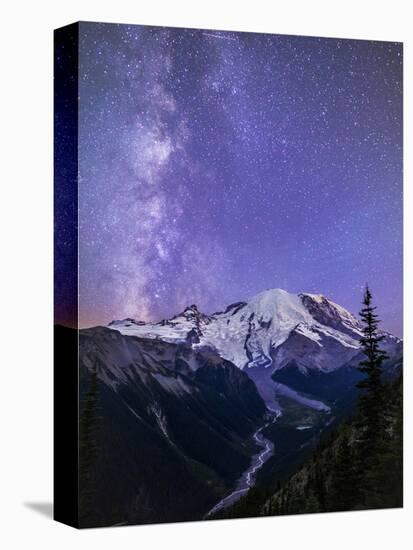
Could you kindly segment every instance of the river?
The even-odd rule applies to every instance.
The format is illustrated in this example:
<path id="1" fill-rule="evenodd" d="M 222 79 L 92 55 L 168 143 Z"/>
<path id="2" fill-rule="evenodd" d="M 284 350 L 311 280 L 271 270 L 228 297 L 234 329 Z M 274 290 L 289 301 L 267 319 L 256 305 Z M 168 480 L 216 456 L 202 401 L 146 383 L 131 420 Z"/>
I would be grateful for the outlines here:
<path id="1" fill-rule="evenodd" d="M 254 441 L 263 449 L 253 457 L 250 465 L 238 480 L 234 489 L 231 493 L 218 502 L 205 516 L 206 518 L 214 514 L 218 511 L 226 508 L 232 505 L 248 492 L 250 488 L 254 486 L 256 475 L 257 472 L 272 455 L 274 451 L 274 444 L 262 434 L 263 430 L 276 421 L 280 415 L 282 411 L 271 410 L 275 415 L 265 424 L 258 429 L 253 435 Z"/>

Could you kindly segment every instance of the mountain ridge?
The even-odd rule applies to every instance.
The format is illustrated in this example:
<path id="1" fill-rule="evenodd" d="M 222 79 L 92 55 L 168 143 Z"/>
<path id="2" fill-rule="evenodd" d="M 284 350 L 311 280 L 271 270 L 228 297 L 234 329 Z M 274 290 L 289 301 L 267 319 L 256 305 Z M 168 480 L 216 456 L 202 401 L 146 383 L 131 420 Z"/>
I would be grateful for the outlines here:
<path id="1" fill-rule="evenodd" d="M 249 464 L 258 449 L 251 436 L 268 418 L 269 413 L 252 380 L 233 364 L 215 355 L 203 353 L 184 346 L 124 335 L 103 326 L 79 330 L 80 459 L 82 471 L 94 473 L 80 483 L 80 497 L 85 503 L 80 521 L 84 525 L 170 521 L 199 519 L 229 490 Z M 72 329 L 62 327 L 59 331 L 64 339 L 69 337 Z M 91 444 L 96 448 L 96 459 L 89 464 Z"/>
<path id="2" fill-rule="evenodd" d="M 320 435 L 353 411 L 356 397 L 355 385 L 362 375 L 357 367 L 363 356 L 359 341 L 362 334 L 361 325 L 351 313 L 323 296 L 305 293 L 290 294 L 280 289 L 261 292 L 247 302 L 235 302 L 220 312 L 206 316 L 194 303 L 174 317 L 155 323 L 146 323 L 129 318 L 111 323 L 109 327 L 96 327 L 79 330 L 79 375 L 82 425 L 95 434 L 98 450 L 93 470 L 96 487 L 82 486 L 85 499 L 92 491 L 98 500 L 104 499 L 106 482 L 112 489 L 112 499 L 101 506 L 105 514 L 92 520 L 96 523 L 175 521 L 182 519 L 201 519 L 205 513 L 237 492 L 240 481 L 257 463 L 262 479 L 289 468 L 293 452 L 297 464 Z M 383 366 L 386 377 L 393 380 L 402 368 L 402 340 L 384 332 L 385 337 L 382 343 L 390 357 Z M 95 420 L 90 427 L 89 409 L 95 402 Z M 266 453 L 264 462 L 258 462 L 262 453 Z"/>
<path id="3" fill-rule="evenodd" d="M 300 363 L 305 359 L 303 368 L 314 368 L 327 372 L 347 363 L 360 349 L 359 340 L 362 334 L 359 321 L 347 310 L 321 294 L 302 293 L 292 294 L 280 289 L 270 289 L 257 294 L 247 302 L 241 301 L 231 304 L 223 311 L 208 315 L 201 312 L 195 304 L 189 306 L 182 312 L 169 319 L 165 319 L 157 323 L 146 323 L 128 318 L 124 320 L 112 321 L 107 328 L 118 330 L 121 334 L 157 339 L 173 343 L 184 343 L 200 348 L 212 348 L 224 358 L 232 362 L 241 369 L 259 367 L 277 369 L 282 368 L 290 361 L 291 348 L 294 347 L 293 359 Z M 397 345 L 401 340 L 383 331 L 388 346 Z"/>

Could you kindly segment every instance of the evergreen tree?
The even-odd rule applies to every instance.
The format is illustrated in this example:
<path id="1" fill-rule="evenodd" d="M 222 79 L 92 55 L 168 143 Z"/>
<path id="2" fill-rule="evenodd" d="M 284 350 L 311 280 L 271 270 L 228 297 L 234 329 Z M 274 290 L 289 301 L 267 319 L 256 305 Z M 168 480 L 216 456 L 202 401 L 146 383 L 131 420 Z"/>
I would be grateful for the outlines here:
<path id="1" fill-rule="evenodd" d="M 315 466 L 314 481 L 314 488 L 315 494 L 319 503 L 320 509 L 321 512 L 326 511 L 326 491 L 324 477 L 320 466 L 321 460 L 321 455 L 316 462 Z"/>
<path id="2" fill-rule="evenodd" d="M 321 512 L 321 510 L 319 502 L 317 497 L 314 492 L 315 491 L 310 490 L 306 498 L 303 513 L 316 513 Z"/>
<path id="3" fill-rule="evenodd" d="M 392 471 L 394 476 L 391 482 L 391 487 L 390 492 L 393 498 L 392 506 L 403 506 L 403 378 L 401 374 L 399 379 L 395 385 L 396 392 L 393 436 L 394 445 L 393 446 L 393 455 L 394 459 L 392 462 L 393 469 Z"/>
<path id="4" fill-rule="evenodd" d="M 372 304 L 372 295 L 367 285 L 364 293 L 363 306 L 360 315 L 363 325 L 363 335 L 360 340 L 365 359 L 361 361 L 358 368 L 366 376 L 356 385 L 361 391 L 359 402 L 359 436 L 357 457 L 360 470 L 361 489 L 365 494 L 367 501 L 374 496 L 378 489 L 375 473 L 384 442 L 385 432 L 385 404 L 382 377 L 383 362 L 387 357 L 386 353 L 380 348 L 380 343 L 385 337 L 378 332 L 379 318 L 375 312 L 376 308 Z"/>
<path id="5" fill-rule="evenodd" d="M 337 445 L 336 457 L 332 467 L 332 474 L 330 494 L 331 509 L 335 511 L 341 511 L 354 509 L 359 500 L 359 493 L 358 489 L 359 485 L 353 446 L 351 438 L 351 429 L 348 424 L 344 424 L 341 430 Z"/>
<path id="6" fill-rule="evenodd" d="M 394 383 L 386 385 L 387 392 L 386 405 L 386 419 L 387 425 L 382 448 L 378 459 L 375 473 L 375 477 L 377 481 L 377 488 L 373 499 L 370 495 L 369 506 L 378 508 L 399 507 L 403 505 L 403 418 L 402 395 L 402 381 L 401 379 Z"/>

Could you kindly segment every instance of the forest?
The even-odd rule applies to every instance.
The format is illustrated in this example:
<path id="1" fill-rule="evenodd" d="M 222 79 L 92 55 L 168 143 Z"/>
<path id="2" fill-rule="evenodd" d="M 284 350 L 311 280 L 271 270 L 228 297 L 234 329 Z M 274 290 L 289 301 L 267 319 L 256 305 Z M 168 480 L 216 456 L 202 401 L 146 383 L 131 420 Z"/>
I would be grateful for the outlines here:
<path id="1" fill-rule="evenodd" d="M 275 480 L 266 487 L 256 487 L 230 509 L 220 513 L 217 517 L 226 518 L 358 510 L 403 507 L 403 376 L 401 372 L 396 379 L 386 380 L 383 375 L 382 366 L 387 354 L 379 347 L 383 337 L 379 330 L 379 320 L 372 302 L 372 294 L 367 286 L 360 315 L 363 325 L 363 335 L 360 341 L 365 358 L 358 367 L 364 376 L 357 384 L 359 396 L 353 415 L 347 418 L 331 432 L 320 440 L 312 455 L 286 481 Z"/>

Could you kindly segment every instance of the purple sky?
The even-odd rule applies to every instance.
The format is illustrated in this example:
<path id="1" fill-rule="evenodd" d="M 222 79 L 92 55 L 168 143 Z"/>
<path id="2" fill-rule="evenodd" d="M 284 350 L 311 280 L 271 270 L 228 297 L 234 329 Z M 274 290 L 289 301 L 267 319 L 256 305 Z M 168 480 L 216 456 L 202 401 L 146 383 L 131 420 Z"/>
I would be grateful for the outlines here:
<path id="1" fill-rule="evenodd" d="M 206 312 L 220 310 L 233 301 L 244 300 L 265 289 L 279 287 L 292 292 L 319 292 L 357 313 L 365 282 L 370 283 L 385 328 L 401 336 L 402 326 L 402 45 L 394 43 L 84 23 L 80 25 L 79 205 L 80 301 L 80 326 L 100 324 L 128 316 L 150 321 L 172 316 L 193 302 Z"/>

